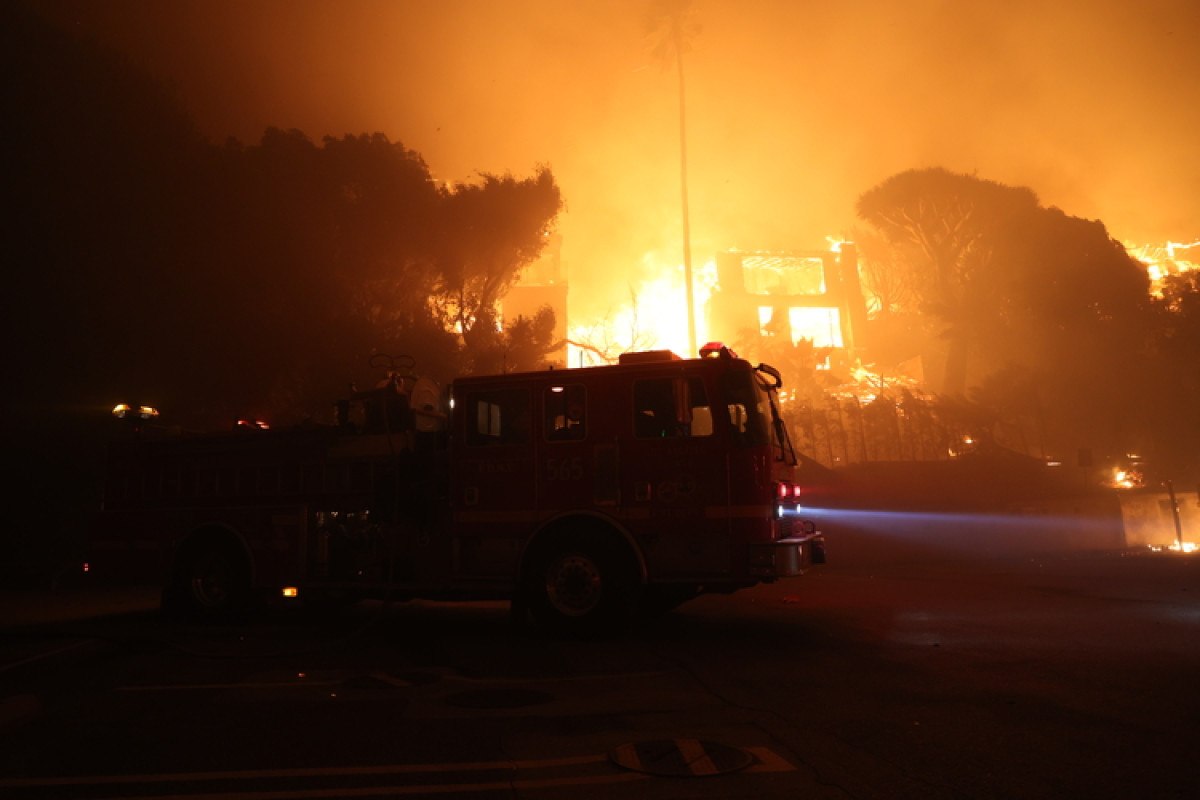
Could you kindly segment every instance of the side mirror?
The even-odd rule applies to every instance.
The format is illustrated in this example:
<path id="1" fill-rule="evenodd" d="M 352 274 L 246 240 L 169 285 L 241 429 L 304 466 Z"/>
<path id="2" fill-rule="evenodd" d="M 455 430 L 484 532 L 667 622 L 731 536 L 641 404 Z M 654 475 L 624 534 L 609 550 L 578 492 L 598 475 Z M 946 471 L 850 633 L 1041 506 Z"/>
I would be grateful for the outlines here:
<path id="1" fill-rule="evenodd" d="M 766 374 L 774 380 L 773 388 L 778 389 L 782 386 L 782 377 L 780 371 L 769 365 L 760 362 L 755 368 L 756 371 Z"/>

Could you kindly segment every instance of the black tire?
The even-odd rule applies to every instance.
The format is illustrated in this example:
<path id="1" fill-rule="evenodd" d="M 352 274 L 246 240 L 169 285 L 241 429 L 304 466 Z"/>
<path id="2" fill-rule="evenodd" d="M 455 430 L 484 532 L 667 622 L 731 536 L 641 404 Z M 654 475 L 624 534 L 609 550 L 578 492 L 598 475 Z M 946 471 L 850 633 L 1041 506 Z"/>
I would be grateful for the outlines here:
<path id="1" fill-rule="evenodd" d="M 538 626 L 556 633 L 585 634 L 610 630 L 631 618 L 636 607 L 640 588 L 634 560 L 627 547 L 613 537 L 594 532 L 553 535 L 530 558 L 523 589 L 528 608 Z"/>
<path id="2" fill-rule="evenodd" d="M 219 542 L 201 542 L 188 547 L 180 553 L 171 583 L 164 594 L 164 608 L 174 615 L 201 622 L 223 622 L 240 620 L 249 612 L 252 596 L 249 564 L 245 556 L 230 544 Z"/>

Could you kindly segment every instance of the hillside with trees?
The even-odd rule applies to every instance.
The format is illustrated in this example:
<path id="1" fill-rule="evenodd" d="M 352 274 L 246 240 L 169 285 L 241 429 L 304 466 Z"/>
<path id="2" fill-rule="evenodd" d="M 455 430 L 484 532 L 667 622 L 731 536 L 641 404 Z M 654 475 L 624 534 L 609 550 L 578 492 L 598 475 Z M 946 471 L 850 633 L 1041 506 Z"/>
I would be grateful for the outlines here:
<path id="1" fill-rule="evenodd" d="M 1196 400 L 1195 384 L 1171 379 L 1189 356 L 1189 304 L 1194 303 L 1195 284 L 1184 275 L 1171 282 L 1161 302 L 1151 297 L 1145 266 L 1132 258 L 1099 221 L 1076 218 L 1057 208 L 1041 206 L 1034 191 L 936 168 L 900 172 L 864 193 L 857 204 L 859 217 L 868 227 L 859 238 L 866 282 L 880 302 L 872 320 L 870 360 L 878 372 L 895 374 L 902 362 L 917 357 L 942 368 L 926 373 L 923 388 L 941 398 L 944 415 L 967 420 L 957 426 L 995 431 L 1004 425 L 1026 431 L 1026 448 L 1073 459 L 1079 449 L 1110 455 L 1136 451 L 1177 469 L 1194 470 L 1184 397 Z"/>
<path id="2" fill-rule="evenodd" d="M 14 3 L 0 10 L 0 65 L 4 70 L 6 213 L 7 282 L 4 294 L 5 438 L 23 476 L 9 489 L 23 500 L 9 534 L 19 540 L 17 563 L 64 559 L 61 537 L 75 537 L 87 508 L 94 507 L 108 411 L 117 402 L 156 405 L 170 423 L 199 428 L 221 427 L 246 414 L 285 424 L 322 417 L 353 381 L 366 386 L 382 377 L 369 363 L 373 354 L 411 355 L 421 373 L 443 380 L 460 373 L 539 367 L 555 345 L 550 311 L 499 331 L 493 308 L 527 264 L 537 258 L 563 202 L 553 175 L 545 166 L 526 177 L 482 174 L 472 183 L 450 186 L 437 181 L 419 154 L 379 132 L 313 141 L 298 130 L 268 129 L 257 143 L 209 143 L 170 92 L 122 56 L 59 30 Z"/>

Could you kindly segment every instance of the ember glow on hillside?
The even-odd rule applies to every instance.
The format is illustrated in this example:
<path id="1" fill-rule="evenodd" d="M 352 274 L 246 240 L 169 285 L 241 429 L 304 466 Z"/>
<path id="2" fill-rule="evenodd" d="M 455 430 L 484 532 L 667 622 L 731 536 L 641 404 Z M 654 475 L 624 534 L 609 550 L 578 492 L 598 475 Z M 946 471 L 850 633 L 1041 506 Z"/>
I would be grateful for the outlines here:
<path id="1" fill-rule="evenodd" d="M 1146 265 L 1151 282 L 1152 292 L 1156 295 L 1161 295 L 1162 281 L 1172 275 L 1177 275 L 1200 269 L 1200 240 L 1190 243 L 1168 242 L 1161 245 L 1134 245 L 1126 242 L 1126 247 L 1133 256 Z"/>
<path id="2" fill-rule="evenodd" d="M 685 289 L 681 265 L 671 265 L 655 254 L 647 254 L 644 259 L 646 275 L 658 275 L 628 286 L 625 299 L 610 306 L 602 317 L 584 323 L 577 318 L 570 320 L 569 367 L 612 363 L 621 352 L 640 349 L 663 349 L 686 353 Z M 1146 266 L 1153 294 L 1160 297 L 1163 278 L 1200 269 L 1200 241 L 1188 243 L 1170 242 L 1159 245 L 1124 244 L 1131 255 Z M 803 337 L 819 348 L 840 348 L 846 346 L 839 329 L 836 309 L 790 309 L 788 331 L 793 344 Z M 712 259 L 696 269 L 695 304 L 704 311 L 697 319 L 697 336 L 702 342 L 710 339 L 711 297 L 719 287 L 716 263 Z M 770 274 L 780 270 L 770 262 L 780 260 L 781 256 L 758 258 L 760 271 Z M 759 309 L 759 328 L 771 325 L 772 307 L 765 305 Z M 735 320 L 717 318 L 716 327 L 723 332 L 735 330 Z M 871 383 L 870 372 L 859 365 L 855 371 L 862 376 L 857 382 L 867 386 Z M 842 242 L 826 236 L 835 252 Z M 879 298 L 867 297 L 868 307 L 875 307 Z"/>

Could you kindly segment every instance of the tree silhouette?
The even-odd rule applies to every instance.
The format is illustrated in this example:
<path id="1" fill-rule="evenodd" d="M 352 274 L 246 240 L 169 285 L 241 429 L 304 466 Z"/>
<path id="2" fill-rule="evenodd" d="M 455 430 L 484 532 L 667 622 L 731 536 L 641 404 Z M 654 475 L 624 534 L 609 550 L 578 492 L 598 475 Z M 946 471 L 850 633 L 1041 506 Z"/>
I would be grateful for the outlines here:
<path id="1" fill-rule="evenodd" d="M 300 132 L 270 129 L 256 146 L 229 145 L 223 150 L 224 178 L 215 188 L 222 196 L 208 225 L 216 242 L 210 258 L 225 312 L 218 357 L 224 361 L 220 398 L 241 397 L 259 413 L 296 417 L 324 406 L 353 376 L 361 382 L 371 379 L 360 371 L 372 352 L 409 353 L 426 373 L 440 379 L 505 363 L 488 355 L 512 346 L 496 327 L 495 306 L 525 265 L 538 256 L 561 203 L 559 190 L 547 168 L 528 179 L 482 175 L 478 183 L 439 189 L 420 156 L 381 134 L 327 138 L 318 146 Z M 551 334 L 539 325 L 524 332 L 536 331 L 547 352 Z M 516 349 L 526 353 L 531 341 Z"/>
<path id="2" fill-rule="evenodd" d="M 1128 255 L 1099 222 L 1072 217 L 1058 209 L 1039 206 L 1034 192 L 940 169 L 906 171 L 883 182 L 859 198 L 858 214 L 878 230 L 889 248 L 888 258 L 904 270 L 919 312 L 936 323 L 949 343 L 944 393 L 961 396 L 1007 368 L 1031 376 L 1045 404 L 1041 408 L 1050 434 L 1061 443 L 1098 443 L 1112 450 L 1145 437 L 1149 407 L 1138 389 L 1149 379 L 1146 346 L 1152 320 L 1148 314 L 1148 280 L 1144 268 Z"/>
<path id="3" fill-rule="evenodd" d="M 210 428 L 251 412 L 282 423 L 324 414 L 352 380 L 368 386 L 379 378 L 369 361 L 375 352 L 412 353 L 425 373 L 444 380 L 464 369 L 536 366 L 538 348 L 552 349 L 552 318 L 543 313 L 500 334 L 490 327 L 491 309 L 523 266 L 537 255 L 562 203 L 548 168 L 527 179 L 490 176 L 452 190 L 437 187 L 420 155 L 378 133 L 312 141 L 300 131 L 269 128 L 258 143 L 208 143 L 168 91 L 120 56 L 59 31 L 20 4 L 0 4 L 0 63 L 9 79 L 2 82 L 6 119 L 5 184 L 6 287 L 3 295 L 4 431 L 10 454 L 29 478 L 13 487 L 28 509 L 54 509 L 63 519 L 17 519 L 10 529 L 30 532 L 27 546 L 14 547 L 13 569 L 65 555 L 58 535 L 78 537 L 84 508 L 94 502 L 108 411 L 118 401 L 158 405 L 173 424 Z M 460 333 L 442 323 L 452 297 L 466 324 Z"/>
<path id="4" fill-rule="evenodd" d="M 1161 297 L 1153 303 L 1156 319 L 1154 343 L 1157 369 L 1140 387 L 1146 397 L 1154 400 L 1155 441 L 1165 443 L 1163 457 L 1176 472 L 1200 481 L 1200 466 L 1196 455 L 1200 450 L 1200 431 L 1194 423 L 1195 410 L 1200 404 L 1200 371 L 1195 368 L 1200 362 L 1200 272 L 1190 271 L 1168 276 L 1163 282 Z"/>
<path id="5" fill-rule="evenodd" d="M 489 360 L 483 353 L 500 345 L 495 305 L 519 277 L 520 270 L 537 258 L 545 244 L 545 234 L 561 209 L 561 195 L 548 168 L 541 167 L 533 177 L 521 181 L 511 176 L 482 175 L 479 183 L 458 185 L 442 196 L 436 261 L 438 275 L 432 300 L 445 325 L 461 332 L 465 347 L 466 369 L 478 373 Z"/>
<path id="6" fill-rule="evenodd" d="M 948 349 L 943 390 L 951 394 L 965 394 L 972 345 L 978 340 L 981 315 L 987 300 L 980 292 L 986 274 L 991 268 L 999 238 L 998 232 L 1010 224 L 1010 220 L 1029 216 L 1037 207 L 1037 199 L 1031 190 L 1015 188 L 938 168 L 906 171 L 892 177 L 860 196 L 857 206 L 858 216 L 875 227 L 891 248 L 893 262 L 900 265 L 906 276 L 905 284 L 918 300 L 918 311 L 941 322 Z"/>

